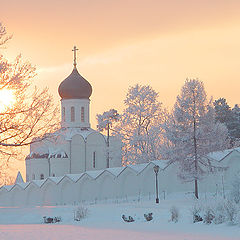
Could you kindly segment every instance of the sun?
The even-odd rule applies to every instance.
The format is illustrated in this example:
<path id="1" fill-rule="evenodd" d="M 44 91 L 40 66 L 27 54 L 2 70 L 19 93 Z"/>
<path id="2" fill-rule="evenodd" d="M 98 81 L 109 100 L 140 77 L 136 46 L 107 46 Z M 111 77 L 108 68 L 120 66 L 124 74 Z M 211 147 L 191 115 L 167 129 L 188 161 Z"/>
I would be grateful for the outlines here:
<path id="1" fill-rule="evenodd" d="M 11 107 L 11 105 L 15 102 L 15 98 L 14 94 L 12 90 L 4 89 L 2 90 L 0 90 L 0 112 L 4 111 L 7 107 Z"/>

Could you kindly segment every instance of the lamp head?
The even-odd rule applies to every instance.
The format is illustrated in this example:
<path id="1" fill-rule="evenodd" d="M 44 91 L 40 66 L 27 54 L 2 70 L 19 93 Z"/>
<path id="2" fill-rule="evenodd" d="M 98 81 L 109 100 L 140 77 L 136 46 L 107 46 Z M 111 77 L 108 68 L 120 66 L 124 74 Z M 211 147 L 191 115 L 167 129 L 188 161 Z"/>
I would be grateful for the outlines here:
<path id="1" fill-rule="evenodd" d="M 155 173 L 157 174 L 159 171 L 159 167 L 160 166 L 156 165 L 153 167 Z"/>

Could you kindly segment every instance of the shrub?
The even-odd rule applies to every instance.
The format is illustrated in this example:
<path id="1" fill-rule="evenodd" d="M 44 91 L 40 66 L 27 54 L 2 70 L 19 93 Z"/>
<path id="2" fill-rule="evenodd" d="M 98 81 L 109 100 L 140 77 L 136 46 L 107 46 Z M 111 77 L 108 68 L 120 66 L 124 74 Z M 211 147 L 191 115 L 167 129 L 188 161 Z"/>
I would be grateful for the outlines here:
<path id="1" fill-rule="evenodd" d="M 224 205 L 225 210 L 226 214 L 226 220 L 230 222 L 232 224 L 238 223 L 237 222 L 237 217 L 239 209 L 239 208 L 236 204 L 235 202 L 228 200 L 227 200 Z"/>
<path id="2" fill-rule="evenodd" d="M 153 213 L 147 213 L 149 214 L 144 214 L 144 219 L 145 217 L 146 221 L 151 221 L 153 219 L 153 215 L 152 217 Z"/>
<path id="3" fill-rule="evenodd" d="M 208 207 L 205 211 L 205 213 L 203 218 L 203 222 L 207 224 L 211 224 L 215 217 L 214 212 L 209 208 Z"/>
<path id="4" fill-rule="evenodd" d="M 196 205 L 194 205 L 194 207 L 190 209 L 191 213 L 193 217 L 193 223 L 199 222 L 204 220 L 203 219 L 200 215 L 200 213 L 202 209 L 200 206 Z"/>
<path id="5" fill-rule="evenodd" d="M 173 208 L 172 206 L 170 210 L 171 216 L 170 222 L 171 221 L 176 223 L 177 221 L 178 223 L 179 217 L 179 209 L 178 211 L 177 207 L 173 206 Z"/>
<path id="6" fill-rule="evenodd" d="M 89 212 L 88 208 L 81 206 L 77 208 L 74 212 L 74 219 L 75 221 L 79 221 L 85 218 L 86 218 L 89 213 Z"/>
<path id="7" fill-rule="evenodd" d="M 215 224 L 220 224 L 225 222 L 226 220 L 226 213 L 225 209 L 224 202 L 219 202 L 215 208 L 214 211 L 215 215 L 215 219 L 214 217 L 213 221 Z"/>

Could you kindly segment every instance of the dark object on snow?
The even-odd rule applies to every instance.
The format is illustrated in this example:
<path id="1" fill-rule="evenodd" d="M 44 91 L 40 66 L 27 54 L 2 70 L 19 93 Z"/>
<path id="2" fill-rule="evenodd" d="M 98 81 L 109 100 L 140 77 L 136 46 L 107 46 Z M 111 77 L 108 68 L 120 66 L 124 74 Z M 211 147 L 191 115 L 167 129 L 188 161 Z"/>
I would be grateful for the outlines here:
<path id="1" fill-rule="evenodd" d="M 152 215 L 154 214 L 152 213 L 147 213 L 149 214 L 144 214 L 144 218 L 148 221 L 151 221 L 153 219 Z"/>
<path id="2" fill-rule="evenodd" d="M 211 210 L 208 210 L 204 216 L 204 221 L 202 221 L 206 224 L 211 224 L 213 220 L 215 217 L 212 212 Z"/>
<path id="3" fill-rule="evenodd" d="M 51 223 L 61 222 L 61 217 L 57 217 L 51 218 L 53 217 L 48 217 L 44 216 L 43 219 L 44 219 L 44 223 L 48 223 L 46 224 Z"/>
<path id="4" fill-rule="evenodd" d="M 196 214 L 194 215 L 193 216 L 193 223 L 199 222 L 204 220 L 203 219 L 200 215 Z"/>
<path id="5" fill-rule="evenodd" d="M 122 219 L 126 222 L 134 222 L 135 221 L 130 215 L 128 218 L 124 215 L 122 215 Z"/>

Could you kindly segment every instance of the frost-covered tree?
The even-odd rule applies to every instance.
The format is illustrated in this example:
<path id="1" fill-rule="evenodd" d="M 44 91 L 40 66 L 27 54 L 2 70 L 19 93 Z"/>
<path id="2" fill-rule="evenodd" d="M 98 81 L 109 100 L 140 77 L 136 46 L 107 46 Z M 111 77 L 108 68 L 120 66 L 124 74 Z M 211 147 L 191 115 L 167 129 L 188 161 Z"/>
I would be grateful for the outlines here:
<path id="1" fill-rule="evenodd" d="M 213 171 L 214 166 L 207 158 L 203 158 L 210 152 L 222 150 L 227 146 L 227 130 L 224 124 L 215 121 L 215 112 L 212 103 L 208 101 L 203 82 L 197 79 L 187 79 L 181 90 L 181 92 L 178 96 L 172 112 L 163 126 L 165 130 L 164 136 L 166 140 L 163 155 L 170 160 L 170 163 L 176 162 L 180 165 L 179 177 L 184 181 L 194 181 L 195 195 L 198 199 L 198 182 L 199 178 L 209 171 Z"/>
<path id="2" fill-rule="evenodd" d="M 216 114 L 216 121 L 218 121 L 225 124 L 228 130 L 228 134 L 230 139 L 231 147 L 236 146 L 240 139 L 240 109 L 237 104 L 231 110 L 231 108 L 227 103 L 226 99 L 224 98 L 220 98 L 216 100 L 213 102 Z"/>
<path id="3" fill-rule="evenodd" d="M 110 165 L 109 152 L 109 144 L 110 130 L 113 130 L 113 124 L 119 120 L 120 116 L 117 111 L 118 110 L 113 109 L 109 109 L 111 110 L 105 112 L 102 114 L 97 114 L 96 119 L 97 117 L 97 128 L 99 132 L 106 130 L 107 132 L 107 149 L 108 147 L 107 154 L 107 167 L 111 166 Z"/>
<path id="4" fill-rule="evenodd" d="M 33 141 L 38 141 L 50 131 L 50 132 L 58 126 L 57 122 L 58 118 L 58 112 L 53 102 L 52 96 L 49 94 L 47 89 L 40 90 L 33 86 L 33 79 L 36 74 L 35 69 L 29 62 L 23 62 L 21 55 L 17 56 L 13 63 L 10 62 L 0 54 L 0 95 L 3 90 L 8 93 L 12 93 L 14 97 L 12 104 L 8 105 L 1 109 L 0 114 L 0 153 L 1 161 L 6 161 L 12 156 L 17 157 L 19 154 L 19 147 L 27 145 Z M 0 22 L 0 44 L 4 44 L 11 38 L 7 36 L 6 30 Z"/>
<path id="5" fill-rule="evenodd" d="M 222 123 L 225 123 L 226 125 L 227 126 L 230 121 L 231 121 L 232 117 L 231 107 L 228 104 L 225 98 L 220 98 L 216 100 L 213 103 L 215 109 L 216 117 L 216 121 L 218 121 Z"/>
<path id="6" fill-rule="evenodd" d="M 239 146 L 240 142 L 240 108 L 236 103 L 233 109 L 232 107 L 232 112 L 233 118 L 231 124 L 230 135 L 233 142 L 234 147 L 235 146 Z"/>
<path id="7" fill-rule="evenodd" d="M 162 131 L 161 124 L 163 120 L 164 114 L 161 104 L 158 100 L 158 93 L 154 90 L 149 85 L 143 86 L 138 84 L 134 86 L 129 88 L 127 94 L 125 101 L 124 100 L 125 107 L 119 123 L 115 129 L 115 135 L 117 135 L 122 139 L 123 145 L 123 152 L 122 152 L 124 164 L 135 163 L 140 163 L 160 159 L 160 151 L 161 137 Z"/>

